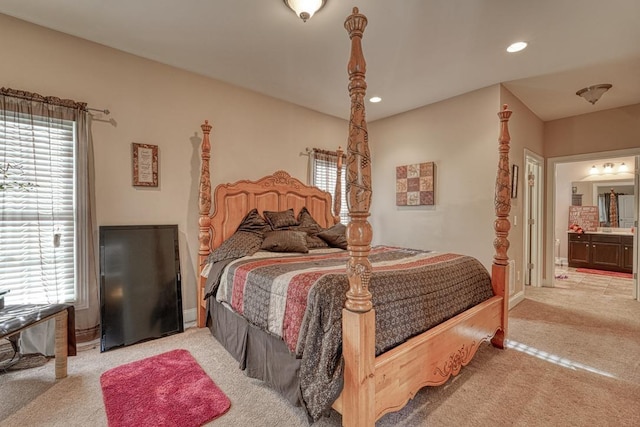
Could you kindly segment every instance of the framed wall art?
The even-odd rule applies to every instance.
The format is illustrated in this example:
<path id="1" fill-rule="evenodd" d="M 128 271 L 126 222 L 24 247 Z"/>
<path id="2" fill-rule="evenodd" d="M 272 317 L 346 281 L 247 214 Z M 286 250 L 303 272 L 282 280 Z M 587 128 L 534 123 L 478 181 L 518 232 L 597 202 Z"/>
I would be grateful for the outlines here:
<path id="1" fill-rule="evenodd" d="M 435 175 L 436 167 L 434 162 L 422 163 L 396 167 L 396 206 L 402 206 L 435 205 Z"/>
<path id="2" fill-rule="evenodd" d="M 132 143 L 133 171 L 133 186 L 158 187 L 158 146 L 155 145 Z"/>

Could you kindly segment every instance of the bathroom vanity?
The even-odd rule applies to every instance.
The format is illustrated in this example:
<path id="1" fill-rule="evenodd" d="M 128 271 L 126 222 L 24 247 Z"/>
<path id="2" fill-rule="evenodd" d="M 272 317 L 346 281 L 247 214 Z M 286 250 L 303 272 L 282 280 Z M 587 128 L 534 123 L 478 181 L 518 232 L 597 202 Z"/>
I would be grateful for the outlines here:
<path id="1" fill-rule="evenodd" d="M 633 234 L 630 229 L 598 229 L 598 231 L 586 232 L 581 234 L 570 231 L 568 233 L 568 267 L 585 268 L 632 273 L 633 265 Z"/>

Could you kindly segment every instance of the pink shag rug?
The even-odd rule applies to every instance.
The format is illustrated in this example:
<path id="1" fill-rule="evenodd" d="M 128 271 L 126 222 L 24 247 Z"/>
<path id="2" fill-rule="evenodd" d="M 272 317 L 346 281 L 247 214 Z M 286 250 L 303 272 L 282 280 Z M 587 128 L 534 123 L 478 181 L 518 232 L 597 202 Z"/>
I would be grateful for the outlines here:
<path id="1" fill-rule="evenodd" d="M 109 427 L 140 426 L 177 426 L 184 427 L 199 426 L 225 413 L 230 408 L 230 400 L 216 385 L 187 350 L 178 349 L 117 367 L 103 373 L 100 379 Z"/>
<path id="2" fill-rule="evenodd" d="M 600 270 L 594 269 L 582 268 L 578 268 L 577 267 L 576 272 L 592 274 L 608 276 L 622 278 L 633 278 L 633 275 L 631 273 L 617 272 Z"/>

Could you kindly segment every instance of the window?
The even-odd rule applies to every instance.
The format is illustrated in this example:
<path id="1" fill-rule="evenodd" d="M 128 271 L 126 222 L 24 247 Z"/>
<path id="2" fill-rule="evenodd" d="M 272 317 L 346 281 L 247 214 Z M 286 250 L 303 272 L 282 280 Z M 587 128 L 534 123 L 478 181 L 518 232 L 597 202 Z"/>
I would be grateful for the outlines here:
<path id="1" fill-rule="evenodd" d="M 330 193 L 333 199 L 335 196 L 335 190 L 337 174 L 337 157 L 335 153 L 330 153 L 315 149 L 311 152 L 312 160 L 312 185 Z M 343 162 L 341 178 L 342 180 L 341 201 L 340 222 L 346 225 L 349 221 L 348 213 L 348 209 L 346 201 L 346 169 L 345 162 Z"/>
<path id="2" fill-rule="evenodd" d="M 0 288 L 10 291 L 5 297 L 9 304 L 80 302 L 86 304 L 85 295 L 79 288 L 77 279 L 84 263 L 77 262 L 83 249 L 83 245 L 78 238 L 78 233 L 80 205 L 82 200 L 77 191 L 77 125 L 75 121 L 35 115 L 0 109 L 0 166 L 2 170 L 0 177 Z"/>

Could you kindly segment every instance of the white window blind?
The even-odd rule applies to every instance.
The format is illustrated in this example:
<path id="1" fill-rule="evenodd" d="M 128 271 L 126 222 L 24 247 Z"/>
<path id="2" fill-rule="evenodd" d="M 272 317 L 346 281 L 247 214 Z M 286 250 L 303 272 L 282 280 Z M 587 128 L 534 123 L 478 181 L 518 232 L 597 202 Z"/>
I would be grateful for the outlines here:
<path id="1" fill-rule="evenodd" d="M 328 192 L 332 195 L 332 199 L 335 198 L 335 189 L 337 174 L 337 170 L 336 162 L 317 158 L 315 158 L 313 164 L 313 185 L 323 190 Z M 346 168 L 343 162 L 341 175 L 342 181 L 341 209 L 340 214 L 341 223 L 346 225 L 349 221 L 348 214 L 348 209 L 346 201 Z"/>
<path id="2" fill-rule="evenodd" d="M 1 179 L 4 187 L 0 192 L 0 288 L 11 290 L 5 297 L 8 304 L 73 302 L 77 297 L 75 274 L 76 243 L 74 174 L 75 166 L 76 127 L 73 121 L 43 118 L 18 114 L 5 115 L 0 122 L 0 161 L 5 173 Z"/>

